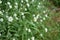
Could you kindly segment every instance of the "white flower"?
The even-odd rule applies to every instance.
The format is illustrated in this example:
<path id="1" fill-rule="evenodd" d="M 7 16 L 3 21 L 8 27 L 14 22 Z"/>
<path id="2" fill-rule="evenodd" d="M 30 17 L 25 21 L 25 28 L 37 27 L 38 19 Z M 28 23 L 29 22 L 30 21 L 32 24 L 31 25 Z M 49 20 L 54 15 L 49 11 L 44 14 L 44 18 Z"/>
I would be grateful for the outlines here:
<path id="1" fill-rule="evenodd" d="M 36 16 L 35 18 L 34 16 L 34 22 L 38 21 L 37 20 Z"/>
<path id="2" fill-rule="evenodd" d="M 8 21 L 11 22 L 13 21 L 13 17 L 9 16 L 11 17 L 8 17 Z"/>
<path id="3" fill-rule="evenodd" d="M 48 17 L 47 13 L 46 15 L 45 13 L 45 17 Z"/>
<path id="4" fill-rule="evenodd" d="M 0 11 L 1 14 L 3 12 L 1 11 Z"/>
<path id="5" fill-rule="evenodd" d="M 18 5 L 17 1 L 16 3 L 15 1 L 15 5 Z"/>
<path id="6" fill-rule="evenodd" d="M 33 17 L 35 17 L 35 14 L 33 14 Z"/>
<path id="7" fill-rule="evenodd" d="M 14 17 L 16 18 L 17 21 L 18 19 L 18 17 Z"/>
<path id="8" fill-rule="evenodd" d="M 45 32 L 49 31 L 47 30 L 49 29 L 45 28 Z"/>
<path id="9" fill-rule="evenodd" d="M 39 13 L 35 18 L 35 15 L 33 15 L 34 17 L 34 21 L 36 22 L 39 16 Z"/>
<path id="10" fill-rule="evenodd" d="M 24 15 L 23 11 L 21 14 L 22 15 Z"/>
<path id="11" fill-rule="evenodd" d="M 10 2 L 7 2 L 8 5 L 10 5 Z"/>
<path id="12" fill-rule="evenodd" d="M 27 5 L 27 7 L 31 6 L 28 4 L 30 3 L 25 4 Z"/>
<path id="13" fill-rule="evenodd" d="M 40 36 L 42 37 L 43 35 L 41 32 Z"/>
<path id="14" fill-rule="evenodd" d="M 17 5 L 14 6 L 17 10 L 18 6 Z"/>
<path id="15" fill-rule="evenodd" d="M 3 22 L 3 18 L 0 18 L 0 21 Z"/>
<path id="16" fill-rule="evenodd" d="M 28 29 L 28 32 L 31 32 L 31 29 Z"/>
<path id="17" fill-rule="evenodd" d="M 23 19 L 25 18 L 24 14 L 23 17 L 22 15 Z"/>
<path id="18" fill-rule="evenodd" d="M 19 3 L 15 2 L 15 6 L 13 7 L 18 8 L 18 4 Z"/>
<path id="19" fill-rule="evenodd" d="M 0 0 L 0 4 L 3 2 Z"/>
<path id="20" fill-rule="evenodd" d="M 14 14 L 15 18 L 17 15 L 15 12 Z"/>
<path id="21" fill-rule="evenodd" d="M 41 4 L 39 1 L 39 6 Z"/>
<path id="22" fill-rule="evenodd" d="M 20 1 L 23 3 L 23 0 Z"/>
<path id="23" fill-rule="evenodd" d="M 15 40 L 15 38 L 12 39 Z"/>
<path id="24" fill-rule="evenodd" d="M 44 20 L 47 18 L 43 17 L 43 21 Z"/>
<path id="25" fill-rule="evenodd" d="M 9 8 L 12 8 L 12 5 L 9 5 Z"/>
<path id="26" fill-rule="evenodd" d="M 34 37 L 30 38 L 33 40 L 34 40 Z"/>
<path id="27" fill-rule="evenodd" d="M 24 0 L 27 2 L 28 2 L 28 0 Z"/>
<path id="28" fill-rule="evenodd" d="M 26 30 L 28 30 L 27 27 Z"/>
<path id="29" fill-rule="evenodd" d="M 27 8 L 25 8 L 25 11 L 27 11 Z"/>
<path id="30" fill-rule="evenodd" d="M 42 18 L 40 21 L 43 22 Z"/>
<path id="31" fill-rule="evenodd" d="M 39 15 L 38 13 L 36 17 L 38 20 Z"/>
<path id="32" fill-rule="evenodd" d="M 29 37 L 28 40 L 30 40 Z"/>

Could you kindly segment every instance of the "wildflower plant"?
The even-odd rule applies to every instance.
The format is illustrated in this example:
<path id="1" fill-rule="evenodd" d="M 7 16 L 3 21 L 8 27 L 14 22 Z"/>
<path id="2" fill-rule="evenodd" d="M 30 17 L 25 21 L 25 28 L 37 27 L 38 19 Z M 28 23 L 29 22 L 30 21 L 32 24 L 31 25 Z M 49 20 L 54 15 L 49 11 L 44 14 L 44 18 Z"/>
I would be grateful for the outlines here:
<path id="1" fill-rule="evenodd" d="M 60 28 L 59 22 L 54 21 L 53 17 L 55 16 L 54 12 L 53 12 L 47 7 L 51 6 L 51 5 L 48 0 L 0 0 L 0 40 L 59 40 L 60 38 L 59 39 L 60 35 L 60 33 L 59 35 L 60 31 L 59 33 L 60 29 L 59 26 Z"/>

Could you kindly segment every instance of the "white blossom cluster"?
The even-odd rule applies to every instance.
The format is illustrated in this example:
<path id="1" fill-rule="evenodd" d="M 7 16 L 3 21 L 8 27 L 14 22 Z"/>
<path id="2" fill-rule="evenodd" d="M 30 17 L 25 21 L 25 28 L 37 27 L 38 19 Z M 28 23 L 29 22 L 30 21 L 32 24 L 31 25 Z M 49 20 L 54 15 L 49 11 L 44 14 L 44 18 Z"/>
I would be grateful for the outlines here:
<path id="1" fill-rule="evenodd" d="M 35 39 L 34 35 L 32 38 L 31 36 L 31 40 L 35 40 Z M 27 39 L 30 40 L 30 38 Z"/>
<path id="2" fill-rule="evenodd" d="M 13 17 L 11 15 L 9 18 L 8 16 L 8 21 L 11 22 L 13 21 Z"/>
<path id="3" fill-rule="evenodd" d="M 31 29 L 26 28 L 26 31 L 31 32 Z"/>
<path id="4" fill-rule="evenodd" d="M 12 6 L 10 2 L 7 2 L 7 5 L 8 3 L 10 10 L 12 7 Z"/>
<path id="5" fill-rule="evenodd" d="M 18 8 L 18 4 L 19 3 L 15 2 L 15 6 L 13 6 L 17 9 Z"/>
<path id="6" fill-rule="evenodd" d="M 17 14 L 15 13 L 12 15 L 14 16 L 17 21 L 18 19 Z"/>
<path id="7" fill-rule="evenodd" d="M 36 18 L 35 15 L 34 16 L 33 14 L 34 18 L 35 23 L 39 17 L 39 14 L 37 14 Z"/>
<path id="8" fill-rule="evenodd" d="M 46 18 L 48 18 L 48 14 L 47 14 L 47 11 L 45 10 L 42 11 L 42 14 L 44 14 L 44 17 L 40 15 L 40 13 L 34 14 L 32 16 L 33 16 L 33 20 L 34 22 L 38 22 L 38 18 L 40 20 L 40 22 L 42 22 L 47 19 Z M 8 22 L 13 22 L 14 20 L 13 16 L 15 17 L 16 20 L 18 20 L 19 19 L 17 13 L 14 13 L 13 16 L 6 16 L 7 19 L 8 20 Z M 7 2 L 8 5 L 8 4 L 10 9 L 13 8 L 13 5 L 10 2 Z M 29 0 L 25 0 L 27 2 L 26 5 L 29 9 L 31 5 L 29 4 Z M 42 8 L 41 3 L 40 2 L 38 3 L 37 8 L 39 9 L 39 8 Z M 23 17 L 24 20 L 26 16 L 24 15 L 25 13 L 24 12 L 20 12 L 21 15 Z M 16 9 L 18 9 L 18 2 L 15 2 L 15 5 L 14 6 Z M 28 31 L 29 33 L 33 31 L 30 28 L 26 28 L 26 31 Z M 31 37 L 31 39 L 29 37 L 28 40 L 35 40 L 35 37 L 34 36 L 33 37 Z M 44 28 L 44 30 L 45 32 L 48 32 L 48 28 Z M 0 21 L 3 22 L 4 20 L 3 18 L 0 18 Z M 24 9 L 21 7 L 21 9 L 22 9 L 24 10 L 27 11 L 27 8 L 26 7 Z M 3 12 L 2 11 L 0 11 L 0 15 L 3 15 Z M 21 0 L 21 3 L 23 3 L 24 2 L 24 0 Z M 23 4 L 20 4 L 20 6 L 23 6 L 24 7 L 24 5 Z M 43 34 L 41 33 L 40 36 L 43 37 Z M 0 0 L 0 5 L 3 2 Z M 35 0 L 32 0 L 33 3 Z M 14 37 L 13 40 L 16 40 Z M 10 13 L 7 12 L 8 14 Z M 29 15 L 28 16 L 29 17 Z M 34 24 L 32 23 L 32 24 Z M 44 0 L 43 0 L 44 1 Z M 19 11 L 20 11 L 20 10 Z M 13 11 L 12 11 L 13 12 Z M 17 12 L 18 12 L 18 11 Z M 40 19 L 39 18 L 40 18 Z M 42 19 L 41 19 L 42 18 Z M 32 20 L 32 19 L 31 20 Z M 1 34 L 0 34 L 1 35 Z"/>

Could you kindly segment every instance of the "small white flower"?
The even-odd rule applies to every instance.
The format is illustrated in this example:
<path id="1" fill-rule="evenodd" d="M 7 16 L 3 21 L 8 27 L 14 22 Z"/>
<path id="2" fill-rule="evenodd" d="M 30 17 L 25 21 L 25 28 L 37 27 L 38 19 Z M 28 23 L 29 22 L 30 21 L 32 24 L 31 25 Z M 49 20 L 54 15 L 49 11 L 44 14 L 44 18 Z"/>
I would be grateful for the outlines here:
<path id="1" fill-rule="evenodd" d="M 45 17 L 48 17 L 47 13 L 46 15 L 45 13 Z"/>
<path id="2" fill-rule="evenodd" d="M 0 0 L 0 4 L 3 2 Z"/>
<path id="3" fill-rule="evenodd" d="M 18 6 L 17 5 L 14 6 L 17 10 Z"/>
<path id="4" fill-rule="evenodd" d="M 7 2 L 8 5 L 10 5 L 10 2 Z"/>
<path id="5" fill-rule="evenodd" d="M 49 31 L 47 30 L 49 29 L 45 28 L 45 32 Z"/>
<path id="6" fill-rule="evenodd" d="M 23 3 L 23 0 L 20 1 Z"/>
<path id="7" fill-rule="evenodd" d="M 24 15 L 23 11 L 21 14 L 22 15 Z"/>
<path id="8" fill-rule="evenodd" d="M 35 23 L 37 20 L 37 18 L 35 16 L 34 19 Z"/>
<path id="9" fill-rule="evenodd" d="M 40 21 L 43 22 L 42 18 Z"/>
<path id="10" fill-rule="evenodd" d="M 41 4 L 39 1 L 39 6 Z"/>
<path id="11" fill-rule="evenodd" d="M 15 5 L 18 5 L 17 1 L 16 3 L 15 1 Z"/>
<path id="12" fill-rule="evenodd" d="M 43 17 L 43 21 L 44 20 L 47 18 Z"/>
<path id="13" fill-rule="evenodd" d="M 9 8 L 12 8 L 12 5 L 9 5 Z"/>
<path id="14" fill-rule="evenodd" d="M 25 8 L 25 11 L 27 11 L 27 8 Z"/>
<path id="15" fill-rule="evenodd" d="M 23 17 L 22 15 L 23 19 L 25 18 L 24 14 Z"/>
<path id="16" fill-rule="evenodd" d="M 28 32 L 31 32 L 31 29 L 28 29 Z"/>
<path id="17" fill-rule="evenodd" d="M 15 38 L 12 39 L 15 40 Z"/>
<path id="18" fill-rule="evenodd" d="M 9 16 L 11 17 L 8 17 L 8 21 L 11 22 L 13 21 L 13 17 Z"/>
<path id="19" fill-rule="evenodd" d="M 28 40 L 30 40 L 29 37 Z"/>
<path id="20" fill-rule="evenodd" d="M 18 17 L 14 17 L 16 18 L 17 21 L 18 19 Z"/>
<path id="21" fill-rule="evenodd" d="M 38 13 L 36 17 L 38 20 L 39 15 Z"/>
<path id="22" fill-rule="evenodd" d="M 1 11 L 0 11 L 1 14 L 3 12 Z"/>
<path id="23" fill-rule="evenodd" d="M 30 38 L 33 40 L 34 40 L 34 37 Z"/>
<path id="24" fill-rule="evenodd" d="M 3 22 L 3 18 L 0 18 L 0 21 Z"/>
<path id="25" fill-rule="evenodd" d="M 28 2 L 28 0 L 24 0 L 27 2 Z"/>
<path id="26" fill-rule="evenodd" d="M 34 14 L 33 17 L 34 15 L 34 21 L 36 22 L 39 16 L 39 14 L 37 14 L 36 18 Z"/>
<path id="27" fill-rule="evenodd" d="M 35 17 L 35 14 L 33 14 L 33 17 Z"/>
<path id="28" fill-rule="evenodd" d="M 28 30 L 26 27 L 26 32 Z"/>
<path id="29" fill-rule="evenodd" d="M 27 7 L 31 6 L 28 4 L 30 3 L 25 4 L 27 5 Z"/>
<path id="30" fill-rule="evenodd" d="M 43 35 L 41 32 L 40 36 L 42 37 Z"/>
<path id="31" fill-rule="evenodd" d="M 17 15 L 15 12 L 14 14 L 15 18 Z"/>

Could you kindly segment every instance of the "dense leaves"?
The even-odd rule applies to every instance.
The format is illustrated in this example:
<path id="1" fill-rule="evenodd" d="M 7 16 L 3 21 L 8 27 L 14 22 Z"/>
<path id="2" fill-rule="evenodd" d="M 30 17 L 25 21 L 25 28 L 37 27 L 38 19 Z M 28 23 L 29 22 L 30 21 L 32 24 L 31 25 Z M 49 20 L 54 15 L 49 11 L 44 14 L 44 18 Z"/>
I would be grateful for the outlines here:
<path id="1" fill-rule="evenodd" d="M 52 2 L 56 7 L 60 7 L 60 0 L 50 0 L 50 2 Z"/>
<path id="2" fill-rule="evenodd" d="M 60 12 L 56 13 L 56 12 L 51 10 L 51 9 L 48 8 L 53 6 L 51 4 L 48 0 L 0 0 L 0 40 L 60 40 L 59 36 L 60 38 Z"/>

